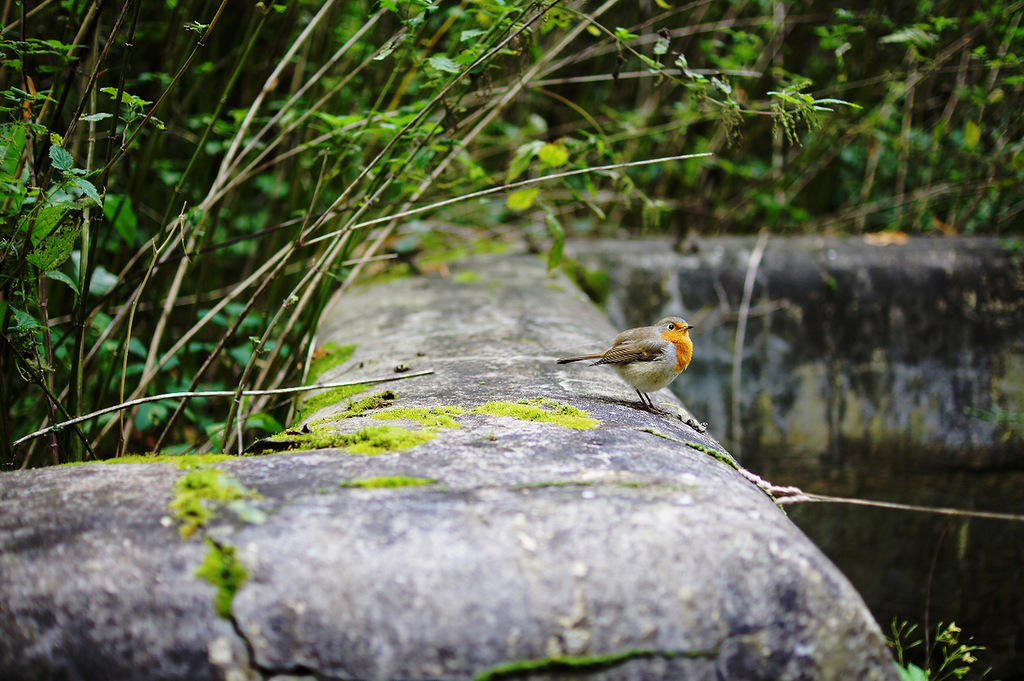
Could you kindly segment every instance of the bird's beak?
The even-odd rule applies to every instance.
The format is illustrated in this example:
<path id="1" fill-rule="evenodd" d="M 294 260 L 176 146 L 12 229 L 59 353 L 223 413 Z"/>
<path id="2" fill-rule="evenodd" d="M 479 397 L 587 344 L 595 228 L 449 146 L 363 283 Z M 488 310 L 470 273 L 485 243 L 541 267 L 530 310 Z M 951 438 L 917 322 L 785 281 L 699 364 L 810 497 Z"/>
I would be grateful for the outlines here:
<path id="1" fill-rule="evenodd" d="M 690 330 L 694 328 L 694 326 L 692 325 L 686 325 L 685 330 L 689 331 Z"/>

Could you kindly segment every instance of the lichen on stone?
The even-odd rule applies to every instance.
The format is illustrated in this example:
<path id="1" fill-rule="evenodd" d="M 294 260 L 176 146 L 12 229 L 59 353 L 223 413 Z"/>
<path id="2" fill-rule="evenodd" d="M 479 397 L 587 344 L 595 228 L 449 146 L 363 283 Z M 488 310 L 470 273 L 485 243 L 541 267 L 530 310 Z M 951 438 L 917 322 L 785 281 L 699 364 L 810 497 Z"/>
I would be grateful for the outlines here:
<path id="1" fill-rule="evenodd" d="M 209 582 L 217 588 L 217 595 L 215 599 L 215 609 L 220 616 L 225 619 L 232 619 L 233 615 L 232 608 L 233 599 L 237 592 L 248 577 L 248 572 L 237 556 L 237 550 L 234 546 L 217 542 L 208 538 L 209 549 L 207 553 L 195 574 Z"/>
<path id="2" fill-rule="evenodd" d="M 479 413 L 516 418 L 521 420 L 551 423 L 570 429 L 587 429 L 594 428 L 600 425 L 600 421 L 591 417 L 589 412 L 546 398 L 541 397 L 528 400 L 521 400 L 517 402 L 493 401 L 471 410 L 474 413 Z"/>
<path id="3" fill-rule="evenodd" d="M 430 485 L 434 484 L 438 481 L 431 478 L 427 478 L 404 476 L 381 476 L 379 477 L 363 478 L 359 479 L 342 481 L 339 485 L 344 488 L 362 488 L 366 489 L 393 488 Z"/>

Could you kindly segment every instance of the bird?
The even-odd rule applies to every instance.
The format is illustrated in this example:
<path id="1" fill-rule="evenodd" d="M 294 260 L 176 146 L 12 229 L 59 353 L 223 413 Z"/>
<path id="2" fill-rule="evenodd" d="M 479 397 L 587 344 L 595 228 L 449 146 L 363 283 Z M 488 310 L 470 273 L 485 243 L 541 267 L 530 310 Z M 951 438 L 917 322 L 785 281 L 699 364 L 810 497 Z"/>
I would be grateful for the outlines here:
<path id="1" fill-rule="evenodd" d="M 598 360 L 589 366 L 607 365 L 617 370 L 624 380 L 635 389 L 644 408 L 652 413 L 665 414 L 670 413 L 655 406 L 649 394 L 667 386 L 690 364 L 693 353 L 693 344 L 688 333 L 694 327 L 679 317 L 670 316 L 662 319 L 653 326 L 635 328 L 624 331 L 617 336 L 609 349 L 602 353 L 556 359 L 558 364 L 589 360 Z"/>

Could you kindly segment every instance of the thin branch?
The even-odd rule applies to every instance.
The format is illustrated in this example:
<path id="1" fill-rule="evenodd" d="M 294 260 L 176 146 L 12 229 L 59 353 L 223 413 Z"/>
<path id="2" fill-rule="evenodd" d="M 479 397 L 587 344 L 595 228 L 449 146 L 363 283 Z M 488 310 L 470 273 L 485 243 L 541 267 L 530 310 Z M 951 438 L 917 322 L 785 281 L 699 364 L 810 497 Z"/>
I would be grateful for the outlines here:
<path id="1" fill-rule="evenodd" d="M 125 410 L 145 403 L 164 400 L 203 397 L 235 397 L 238 393 L 233 390 L 223 390 L 219 391 L 190 391 L 169 393 L 139 398 L 106 408 L 42 429 L 18 439 L 12 445 L 12 449 L 28 441 L 54 431 L 86 421 L 108 413 Z M 244 396 L 281 395 L 314 390 L 382 383 L 433 374 L 433 369 L 393 376 L 364 380 L 264 390 L 245 390 L 240 393 Z"/>
<path id="2" fill-rule="evenodd" d="M 776 504 L 780 506 L 801 503 L 831 503 L 935 514 L 937 515 L 1019 522 L 1024 522 L 1024 515 L 1020 514 L 941 507 L 924 506 L 887 501 L 835 496 L 806 492 L 795 486 L 782 486 L 776 485 L 741 467 L 737 470 L 743 477 L 773 497 Z"/>
<path id="3" fill-rule="evenodd" d="M 763 229 L 749 258 L 736 332 L 733 356 L 732 377 L 732 445 L 734 456 L 739 460 L 741 447 L 740 404 L 740 387 L 743 351 L 753 289 L 757 273 L 768 239 L 768 233 Z"/>
<path id="4" fill-rule="evenodd" d="M 492 194 L 504 192 L 550 180 L 590 173 L 601 172 L 623 168 L 643 166 L 666 162 L 713 156 L 711 152 L 704 152 L 664 157 L 585 168 L 542 176 L 497 186 L 389 215 L 352 225 L 350 229 L 364 228 L 415 215 L 449 205 Z M 304 243 L 308 245 L 336 236 L 347 230 L 338 230 L 314 238 L 306 239 Z"/>

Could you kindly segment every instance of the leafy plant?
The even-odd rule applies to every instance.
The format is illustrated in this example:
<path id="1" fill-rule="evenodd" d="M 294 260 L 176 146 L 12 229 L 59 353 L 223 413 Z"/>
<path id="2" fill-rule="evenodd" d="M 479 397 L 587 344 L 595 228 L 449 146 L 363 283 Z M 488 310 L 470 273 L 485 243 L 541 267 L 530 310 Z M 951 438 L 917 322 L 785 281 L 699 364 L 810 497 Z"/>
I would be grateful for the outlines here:
<path id="1" fill-rule="evenodd" d="M 927 644 L 915 636 L 917 625 L 909 624 L 905 621 L 898 623 L 895 617 L 891 624 L 892 637 L 887 640 L 895 653 L 900 672 L 900 676 L 903 681 L 945 681 L 946 679 L 985 678 L 991 669 L 980 671 L 975 668 L 978 659 L 974 654 L 985 649 L 981 646 L 974 645 L 969 637 L 965 643 L 961 641 L 962 630 L 953 622 L 947 624 L 939 623 L 936 627 L 934 638 Z M 924 658 L 924 668 L 908 661 L 907 652 L 922 646 L 927 647 Z"/>
<path id="2" fill-rule="evenodd" d="M 290 421 L 290 399 L 272 390 L 300 385 L 322 313 L 358 279 L 398 260 L 412 272 L 447 254 L 489 249 L 520 239 L 546 249 L 551 266 L 559 263 L 565 239 L 576 234 L 755 232 L 767 223 L 779 232 L 891 228 L 922 232 L 1009 232 L 1020 229 L 1021 123 L 1015 114 L 1024 76 L 1012 46 L 1022 35 L 1013 2 L 996 2 L 975 10 L 950 2 L 915 3 L 895 14 L 887 4 L 850 12 L 837 3 L 711 2 L 676 6 L 665 3 L 641 17 L 635 5 L 612 0 L 590 8 L 551 1 L 371 2 L 209 3 L 187 0 L 143 6 L 136 0 L 97 5 L 70 2 L 8 7 L 0 42 L 0 462 L 7 468 L 174 446 L 236 450 L 259 429 Z M 131 411 L 87 419 L 89 412 L 131 401 Z"/>

